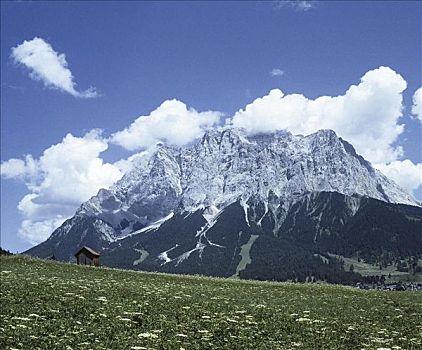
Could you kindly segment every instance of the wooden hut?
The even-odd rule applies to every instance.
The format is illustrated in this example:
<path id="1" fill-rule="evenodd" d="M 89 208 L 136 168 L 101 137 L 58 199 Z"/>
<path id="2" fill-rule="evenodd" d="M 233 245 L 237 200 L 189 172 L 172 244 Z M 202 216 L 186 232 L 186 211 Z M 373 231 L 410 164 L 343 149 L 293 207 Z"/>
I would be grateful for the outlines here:
<path id="1" fill-rule="evenodd" d="M 88 247 L 84 246 L 76 253 L 75 252 L 76 261 L 77 259 L 77 264 L 99 266 L 100 264 L 100 254 L 96 252 L 92 249 Z"/>

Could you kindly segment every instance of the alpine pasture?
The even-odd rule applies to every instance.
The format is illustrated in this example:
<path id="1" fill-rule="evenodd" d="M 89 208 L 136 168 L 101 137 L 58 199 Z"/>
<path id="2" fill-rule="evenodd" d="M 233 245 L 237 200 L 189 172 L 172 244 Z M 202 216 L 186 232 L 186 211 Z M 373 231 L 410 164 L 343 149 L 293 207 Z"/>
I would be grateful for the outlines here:
<path id="1" fill-rule="evenodd" d="M 116 269 L 79 266 L 18 256 L 0 257 L 1 271 L 1 300 L 0 349 L 186 349 L 422 349 L 422 292 L 407 292 L 365 291 L 343 286 L 249 281 L 137 272 Z"/>

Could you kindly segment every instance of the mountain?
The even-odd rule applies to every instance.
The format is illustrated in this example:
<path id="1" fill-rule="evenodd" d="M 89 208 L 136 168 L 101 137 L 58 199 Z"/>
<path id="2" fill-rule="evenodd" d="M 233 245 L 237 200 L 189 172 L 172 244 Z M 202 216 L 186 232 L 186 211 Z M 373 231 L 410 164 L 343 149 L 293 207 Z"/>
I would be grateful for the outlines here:
<path id="1" fill-rule="evenodd" d="M 292 279 L 313 276 L 321 279 L 334 280 L 356 276 L 343 270 L 342 263 L 331 255 L 359 256 L 369 262 L 391 261 L 410 256 L 422 256 L 422 207 L 409 194 L 372 167 L 370 163 L 356 153 L 352 145 L 340 138 L 331 130 L 322 130 L 307 136 L 295 135 L 285 132 L 248 136 L 240 129 L 210 130 L 197 142 L 187 147 L 177 148 L 160 144 L 148 160 L 139 161 L 122 179 L 108 189 L 103 189 L 79 208 L 74 216 L 53 232 L 48 240 L 29 250 L 28 254 L 43 257 L 54 255 L 58 260 L 71 261 L 75 252 L 82 244 L 102 252 L 102 262 L 108 265 L 136 269 L 264 279 Z"/>

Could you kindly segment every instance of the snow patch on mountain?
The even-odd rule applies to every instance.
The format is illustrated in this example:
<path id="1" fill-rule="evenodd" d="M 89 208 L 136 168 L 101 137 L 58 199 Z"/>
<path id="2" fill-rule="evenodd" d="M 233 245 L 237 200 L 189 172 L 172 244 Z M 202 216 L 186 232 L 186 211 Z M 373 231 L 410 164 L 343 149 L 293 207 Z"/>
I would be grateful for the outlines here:
<path id="1" fill-rule="evenodd" d="M 160 259 L 165 261 L 161 264 L 163 265 L 172 261 L 172 260 L 168 255 L 168 253 L 178 247 L 178 243 L 171 248 L 165 251 L 161 252 L 158 256 L 159 260 Z"/>
<path id="2" fill-rule="evenodd" d="M 117 238 L 117 240 L 121 240 L 128 237 L 136 235 L 142 233 L 146 232 L 153 231 L 157 230 L 163 223 L 171 219 L 174 215 L 174 214 L 172 211 L 170 214 L 163 218 L 158 220 L 155 222 L 139 230 L 133 232 L 129 234 L 124 235 L 124 234 Z"/>

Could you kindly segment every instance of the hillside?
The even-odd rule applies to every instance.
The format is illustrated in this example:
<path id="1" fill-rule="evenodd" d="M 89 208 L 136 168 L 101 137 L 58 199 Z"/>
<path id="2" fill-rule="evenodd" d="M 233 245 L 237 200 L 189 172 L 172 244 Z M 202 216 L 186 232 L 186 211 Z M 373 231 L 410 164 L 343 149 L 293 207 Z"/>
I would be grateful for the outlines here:
<path id="1" fill-rule="evenodd" d="M 417 292 L 394 292 L 364 291 L 340 286 L 309 284 L 276 283 L 161 274 L 79 266 L 18 256 L 0 257 L 1 269 L 1 310 L 0 349 L 90 349 L 345 349 L 416 349 L 422 347 L 422 294 Z"/>

